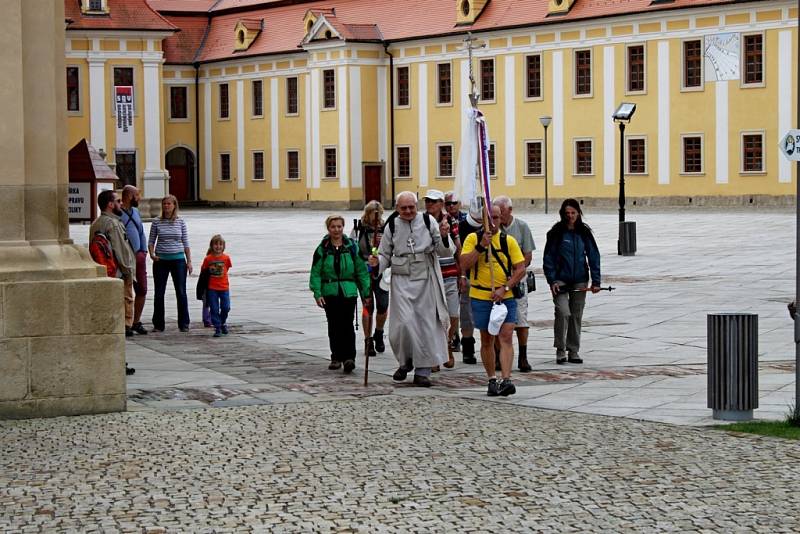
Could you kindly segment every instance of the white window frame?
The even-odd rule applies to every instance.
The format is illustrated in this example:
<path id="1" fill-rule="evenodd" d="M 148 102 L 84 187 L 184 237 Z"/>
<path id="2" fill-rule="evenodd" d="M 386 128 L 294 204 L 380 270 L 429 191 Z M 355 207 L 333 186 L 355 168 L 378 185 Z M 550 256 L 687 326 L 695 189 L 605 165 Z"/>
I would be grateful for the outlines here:
<path id="1" fill-rule="evenodd" d="M 626 144 L 625 148 L 626 152 L 625 165 L 625 174 L 633 176 L 645 176 L 649 175 L 648 139 L 646 135 L 629 135 L 625 134 L 625 140 Z M 640 173 L 635 173 L 630 170 L 630 147 L 629 140 L 644 140 L 644 172 Z"/>
<path id="2" fill-rule="evenodd" d="M 108 14 L 108 0 L 101 0 L 101 7 L 99 10 L 90 8 L 90 0 L 82 0 L 81 5 L 81 12 L 85 14 Z"/>
<path id="3" fill-rule="evenodd" d="M 65 88 L 66 86 L 66 76 L 68 68 L 76 68 L 78 72 L 78 110 L 69 110 L 67 105 L 67 112 L 68 116 L 83 116 L 83 94 L 82 71 L 81 66 L 77 64 L 67 64 L 64 71 L 65 77 Z"/>
<path id="4" fill-rule="evenodd" d="M 523 57 L 523 67 L 524 71 L 523 82 L 523 101 L 533 102 L 534 101 L 540 101 L 544 100 L 545 91 L 544 76 L 544 55 L 541 51 L 536 53 L 526 54 Z M 540 60 L 540 97 L 528 97 L 528 71 L 527 66 L 528 58 L 534 56 L 539 56 Z"/>
<path id="5" fill-rule="evenodd" d="M 646 95 L 648 90 L 648 78 L 647 74 L 648 56 L 648 49 L 647 42 L 634 42 L 625 45 L 625 91 L 624 95 Z M 633 91 L 629 90 L 630 76 L 629 49 L 636 46 L 641 46 L 643 49 L 643 89 L 638 91 Z"/>
<path id="6" fill-rule="evenodd" d="M 584 47 L 580 48 L 573 49 L 572 60 L 572 77 L 573 99 L 594 98 L 595 77 L 594 74 L 595 56 L 593 48 L 589 47 Z M 590 91 L 586 94 L 577 94 L 577 53 L 587 51 L 590 53 Z"/>
<path id="7" fill-rule="evenodd" d="M 303 176 L 302 176 L 301 153 L 300 149 L 296 148 L 290 148 L 285 150 L 285 159 L 284 157 L 285 164 L 284 168 L 285 174 L 285 181 L 294 182 L 298 182 L 302 180 Z M 298 174 L 297 178 L 293 178 L 289 177 L 289 153 L 297 153 L 297 164 Z"/>
<path id="8" fill-rule="evenodd" d="M 340 164 L 338 150 L 338 145 L 324 145 L 321 147 L 322 153 L 322 180 L 332 181 L 339 179 L 339 166 Z M 327 166 L 326 151 L 331 149 L 334 150 L 336 158 L 336 172 L 334 176 L 327 176 Z"/>
<path id="9" fill-rule="evenodd" d="M 336 111 L 338 102 L 337 77 L 337 73 L 335 68 L 327 68 L 321 70 L 320 89 L 320 99 L 321 97 L 320 107 L 321 111 Z M 324 77 L 326 71 L 333 71 L 334 103 L 332 107 L 325 107 L 325 82 Z"/>
<path id="10" fill-rule="evenodd" d="M 217 84 L 217 121 L 231 121 L 231 98 L 230 83 L 226 82 L 221 82 Z M 221 114 L 221 89 L 222 85 L 226 85 L 228 88 L 228 114 L 225 118 Z"/>
<path id="11" fill-rule="evenodd" d="M 169 96 L 169 113 L 168 122 L 177 123 L 182 123 L 191 122 L 192 118 L 191 113 L 189 102 L 189 87 L 185 85 L 168 85 L 169 90 L 168 98 Z M 172 100 L 171 96 L 172 92 L 172 88 L 184 88 L 186 92 L 186 118 L 177 118 L 173 117 Z"/>
<path id="12" fill-rule="evenodd" d="M 411 65 L 395 65 L 394 82 L 394 105 L 395 109 L 408 109 L 411 107 L 412 97 L 412 92 Z M 399 105 L 399 77 L 398 73 L 400 69 L 408 69 L 408 104 L 404 105 Z"/>
<path id="13" fill-rule="evenodd" d="M 250 93 L 251 119 L 263 119 L 264 117 L 265 100 L 264 95 L 264 79 L 252 79 L 250 85 Z M 261 88 L 261 108 L 262 113 L 258 115 L 255 112 L 255 82 L 260 82 Z"/>
<path id="14" fill-rule="evenodd" d="M 497 65 L 494 57 L 478 57 L 477 85 L 479 92 L 482 88 L 482 74 L 481 65 L 483 61 L 491 61 L 493 66 L 493 75 L 494 97 L 491 99 L 485 99 L 481 91 L 479 102 L 486 104 L 493 104 L 497 102 L 498 89 L 497 78 Z"/>
<path id="15" fill-rule="evenodd" d="M 451 61 L 444 61 L 435 63 L 436 73 L 435 102 L 435 106 L 440 107 L 453 107 L 455 98 L 454 85 L 454 69 Z M 450 103 L 444 103 L 439 101 L 439 93 L 440 79 L 439 66 L 445 64 L 450 66 Z"/>
<path id="16" fill-rule="evenodd" d="M 262 149 L 250 150 L 251 156 L 251 166 L 251 181 L 258 182 L 262 182 L 266 181 L 266 166 L 265 151 Z M 260 153 L 262 157 L 262 178 L 256 178 L 255 155 Z"/>
<path id="17" fill-rule="evenodd" d="M 739 173 L 744 176 L 763 175 L 767 174 L 767 159 L 766 154 L 767 150 L 765 130 L 744 130 L 740 132 L 740 144 L 739 142 L 740 150 L 739 149 L 740 158 Z M 744 171 L 744 164 L 745 157 L 744 150 L 744 135 L 757 135 L 761 136 L 762 166 L 761 170 L 755 171 Z"/>
<path id="18" fill-rule="evenodd" d="M 395 160 L 395 172 L 396 176 L 394 178 L 398 180 L 411 180 L 413 176 L 413 153 L 411 145 L 407 144 L 403 144 L 399 145 L 395 145 L 394 152 Z M 397 162 L 399 161 L 398 152 L 399 148 L 407 148 L 409 152 L 409 176 L 399 176 L 399 165 Z"/>
<path id="19" fill-rule="evenodd" d="M 438 179 L 451 180 L 455 178 L 456 156 L 453 142 L 441 142 L 436 144 L 436 150 L 435 154 L 436 158 L 436 178 Z M 445 175 L 441 174 L 440 157 L 440 147 L 450 147 L 451 153 L 451 175 Z"/>
<path id="20" fill-rule="evenodd" d="M 750 31 L 740 33 L 740 87 L 749 89 L 752 88 L 761 88 L 766 87 L 767 65 L 767 46 L 766 31 Z M 762 81 L 757 83 L 746 83 L 745 80 L 745 36 L 760 35 L 762 38 Z"/>
<path id="21" fill-rule="evenodd" d="M 701 176 L 705 175 L 706 167 L 705 144 L 704 133 L 685 133 L 680 135 L 680 147 L 679 145 L 681 162 L 679 174 L 685 176 Z M 700 172 L 687 172 L 685 166 L 685 151 L 684 138 L 700 137 L 701 145 L 700 151 L 701 157 L 701 168 Z"/>
<path id="22" fill-rule="evenodd" d="M 234 181 L 233 171 L 232 164 L 232 153 L 229 151 L 219 151 L 217 161 L 218 159 L 217 171 L 218 169 L 218 182 L 228 183 Z M 222 164 L 222 160 L 224 155 L 228 156 L 229 173 L 230 175 L 228 179 L 223 179 Z"/>
<path id="23" fill-rule="evenodd" d="M 489 170 L 490 174 L 489 176 L 490 180 L 496 180 L 498 176 L 497 171 L 498 166 L 497 155 L 498 155 L 497 150 L 496 142 L 490 140 L 489 144 L 490 150 L 494 147 L 494 174 L 491 173 L 491 167 L 489 164 Z M 489 162 L 487 159 L 487 166 Z"/>
<path id="24" fill-rule="evenodd" d="M 705 48 L 705 41 L 703 36 L 697 36 L 680 40 L 680 57 L 681 61 L 680 66 L 680 82 L 681 92 L 701 92 L 705 90 L 705 58 L 704 54 Z M 700 85 L 696 87 L 687 87 L 685 84 L 686 64 L 686 58 L 683 44 L 690 41 L 700 41 L 700 48 L 702 56 L 700 63 L 701 67 L 700 77 L 701 81 Z"/>
<path id="25" fill-rule="evenodd" d="M 299 116 L 300 104 L 300 80 L 299 76 L 286 76 L 284 83 L 284 102 L 285 110 L 284 115 L 290 117 L 294 117 Z M 296 82 L 295 88 L 296 92 L 296 102 L 297 112 L 289 112 L 288 98 L 289 92 L 289 79 L 293 78 Z"/>
<path id="26" fill-rule="evenodd" d="M 544 177 L 544 163 L 545 159 L 544 148 L 544 140 L 540 138 L 535 138 L 531 139 L 527 139 L 523 140 L 524 166 L 524 170 L 523 177 L 532 178 L 539 178 Z M 541 145 L 542 155 L 542 159 L 541 172 L 537 174 L 528 174 L 528 145 L 535 143 Z"/>
<path id="27" fill-rule="evenodd" d="M 573 139 L 573 161 L 572 176 L 577 177 L 591 177 L 595 176 L 595 171 L 596 155 L 594 139 L 590 137 L 577 137 Z M 577 159 L 578 157 L 577 142 L 589 141 L 591 144 L 591 168 L 590 173 L 577 173 Z"/>

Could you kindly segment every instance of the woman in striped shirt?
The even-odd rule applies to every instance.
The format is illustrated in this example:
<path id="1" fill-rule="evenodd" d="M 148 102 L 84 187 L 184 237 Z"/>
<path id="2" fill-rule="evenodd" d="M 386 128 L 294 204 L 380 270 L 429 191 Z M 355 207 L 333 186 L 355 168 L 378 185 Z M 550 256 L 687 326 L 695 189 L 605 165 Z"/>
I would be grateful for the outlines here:
<path id="1" fill-rule="evenodd" d="M 153 320 L 153 331 L 163 332 L 165 327 L 164 310 L 164 298 L 168 276 L 172 278 L 178 304 L 178 325 L 181 332 L 188 331 L 190 322 L 186 292 L 186 283 L 187 273 L 192 274 L 191 254 L 186 224 L 184 220 L 178 216 L 178 202 L 175 196 L 169 195 L 162 199 L 162 209 L 161 216 L 152 222 L 148 243 L 149 254 L 153 262 L 153 274 L 155 287 Z"/>

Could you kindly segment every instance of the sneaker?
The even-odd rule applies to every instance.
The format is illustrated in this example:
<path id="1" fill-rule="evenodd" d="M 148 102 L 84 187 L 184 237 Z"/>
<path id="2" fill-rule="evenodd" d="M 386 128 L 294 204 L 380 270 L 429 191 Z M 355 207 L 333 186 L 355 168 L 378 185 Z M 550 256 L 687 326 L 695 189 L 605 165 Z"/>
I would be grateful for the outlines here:
<path id="1" fill-rule="evenodd" d="M 510 379 L 503 379 L 500 383 L 497 390 L 499 395 L 503 396 L 507 396 L 512 395 L 516 392 L 516 388 Z"/>
<path id="2" fill-rule="evenodd" d="M 220 328 L 222 335 L 228 335 L 229 332 L 228 329 L 227 325 L 221 325 L 221 328 Z"/>
<path id="3" fill-rule="evenodd" d="M 412 369 L 408 369 L 403 367 L 399 367 L 395 372 L 392 377 L 394 381 L 402 382 L 403 381 L 407 378 L 407 374 Z"/>
<path id="4" fill-rule="evenodd" d="M 583 360 L 577 355 L 570 355 L 567 361 L 570 363 L 577 364 L 582 364 Z"/>
<path id="5" fill-rule="evenodd" d="M 493 378 L 489 380 L 488 385 L 487 396 L 494 397 L 492 396 L 497 396 L 499 395 L 497 379 Z"/>
<path id="6" fill-rule="evenodd" d="M 135 374 L 136 371 L 135 368 L 132 368 L 127 365 L 127 363 L 126 362 L 125 371 L 127 376 L 129 376 Z"/>
<path id="7" fill-rule="evenodd" d="M 342 363 L 338 361 L 331 361 L 328 367 L 329 370 L 337 370 L 342 367 Z"/>
<path id="8" fill-rule="evenodd" d="M 139 322 L 133 324 L 132 329 L 135 333 L 142 335 L 147 335 L 148 331 L 144 328 L 141 322 Z"/>
<path id="9" fill-rule="evenodd" d="M 216 329 L 213 335 L 213 337 L 217 338 L 221 337 L 222 333 L 221 333 L 220 329 Z"/>
<path id="10" fill-rule="evenodd" d="M 343 371 L 345 374 L 349 374 L 354 370 L 356 366 L 354 360 L 346 360 L 343 364 Z"/>
<path id="11" fill-rule="evenodd" d="M 562 352 L 557 352 L 556 357 L 556 364 L 562 365 L 567 363 L 567 359 L 566 355 Z"/>
<path id="12" fill-rule="evenodd" d="M 425 376 L 422 376 L 415 374 L 413 380 L 413 384 L 420 387 L 431 387 L 431 382 L 429 378 Z"/>
<path id="13" fill-rule="evenodd" d="M 377 353 L 383 353 L 385 350 L 385 345 L 383 337 L 383 331 L 376 329 L 372 337 L 374 344 L 374 348 Z"/>
<path id="14" fill-rule="evenodd" d="M 125 326 L 125 337 L 132 337 L 134 334 L 133 329 L 130 327 Z"/>

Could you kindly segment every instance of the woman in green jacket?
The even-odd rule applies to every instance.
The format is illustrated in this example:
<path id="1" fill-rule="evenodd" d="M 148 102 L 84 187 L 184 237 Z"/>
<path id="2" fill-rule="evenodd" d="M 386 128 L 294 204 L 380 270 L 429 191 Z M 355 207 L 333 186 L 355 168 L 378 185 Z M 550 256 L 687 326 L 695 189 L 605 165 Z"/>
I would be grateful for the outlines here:
<path id="1" fill-rule="evenodd" d="M 329 215 L 325 222 L 328 233 L 314 252 L 309 284 L 317 305 L 325 310 L 328 324 L 328 334 L 331 352 L 331 362 L 328 369 L 335 370 L 343 366 L 344 373 L 349 374 L 355 367 L 355 335 L 353 320 L 357 298 L 360 292 L 365 307 L 370 305 L 370 280 L 366 265 L 358 253 L 358 244 L 344 235 L 344 218 L 339 215 Z"/>

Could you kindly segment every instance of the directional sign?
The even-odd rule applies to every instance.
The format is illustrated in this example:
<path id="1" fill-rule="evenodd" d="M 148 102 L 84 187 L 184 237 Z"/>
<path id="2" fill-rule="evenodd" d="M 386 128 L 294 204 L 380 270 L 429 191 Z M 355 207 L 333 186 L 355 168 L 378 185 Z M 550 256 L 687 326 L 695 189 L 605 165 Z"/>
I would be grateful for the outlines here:
<path id="1" fill-rule="evenodd" d="M 780 150 L 789 161 L 800 161 L 800 130 L 796 129 L 793 129 L 788 131 L 786 135 L 781 138 L 780 145 Z"/>

